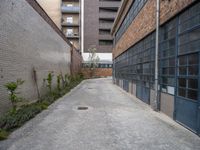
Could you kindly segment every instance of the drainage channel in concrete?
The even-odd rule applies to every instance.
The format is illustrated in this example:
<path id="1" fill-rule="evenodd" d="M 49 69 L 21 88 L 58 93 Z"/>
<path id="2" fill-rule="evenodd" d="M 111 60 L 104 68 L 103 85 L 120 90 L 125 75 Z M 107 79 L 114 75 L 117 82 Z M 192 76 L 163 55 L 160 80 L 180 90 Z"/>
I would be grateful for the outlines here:
<path id="1" fill-rule="evenodd" d="M 79 106 L 78 105 L 77 110 L 87 110 L 89 108 L 86 106 Z"/>
<path id="2" fill-rule="evenodd" d="M 73 109 L 75 111 L 83 112 L 86 111 L 86 112 L 92 109 L 90 106 L 84 105 L 77 105 L 79 106 L 74 106 Z"/>

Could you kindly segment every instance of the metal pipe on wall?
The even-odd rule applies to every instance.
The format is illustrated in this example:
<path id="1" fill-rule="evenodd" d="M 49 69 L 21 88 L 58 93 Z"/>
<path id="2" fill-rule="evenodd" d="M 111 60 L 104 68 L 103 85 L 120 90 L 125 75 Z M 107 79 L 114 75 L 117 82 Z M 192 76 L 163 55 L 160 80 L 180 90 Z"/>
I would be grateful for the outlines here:
<path id="1" fill-rule="evenodd" d="M 159 41 L 159 32 L 160 16 L 160 0 L 157 0 L 156 5 L 156 41 L 155 45 L 156 43 L 155 48 L 155 93 L 154 100 L 153 109 L 156 111 L 158 111 L 159 108 L 158 107 L 159 102 L 158 97 L 158 57 Z"/>

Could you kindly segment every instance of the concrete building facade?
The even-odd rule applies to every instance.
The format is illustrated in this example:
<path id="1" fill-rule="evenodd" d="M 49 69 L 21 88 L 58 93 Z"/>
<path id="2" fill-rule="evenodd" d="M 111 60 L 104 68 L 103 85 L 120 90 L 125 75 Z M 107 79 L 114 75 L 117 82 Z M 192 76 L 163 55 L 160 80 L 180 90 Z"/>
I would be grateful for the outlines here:
<path id="1" fill-rule="evenodd" d="M 112 50 L 113 40 L 111 34 L 110 35 L 111 30 L 118 8 L 121 4 L 121 0 L 84 0 L 82 3 L 83 7 L 82 8 L 82 19 L 83 24 L 82 28 L 84 32 L 83 33 L 83 43 L 82 52 L 84 60 L 87 61 L 88 55 L 89 57 L 88 50 L 89 48 L 95 46 L 97 50 L 96 52 L 99 57 L 100 57 L 100 61 L 108 61 L 112 62 L 112 53 L 111 55 Z"/>
<path id="2" fill-rule="evenodd" d="M 81 13 L 80 4 L 81 4 L 79 0 L 62 0 L 61 8 L 62 16 L 61 22 L 62 30 L 65 35 L 76 48 L 76 49 L 80 51 L 81 33 L 80 35 L 81 24 L 80 11 Z"/>
<path id="3" fill-rule="evenodd" d="M 38 99 L 37 87 L 41 95 L 46 92 L 46 88 L 43 79 L 47 78 L 49 72 L 53 71 L 54 75 L 53 86 L 54 88 L 56 85 L 56 75 L 61 74 L 70 74 L 71 60 L 71 52 L 72 46 L 66 38 L 61 31 L 48 16 L 36 1 L 30 0 L 11 0 L 7 1 L 0 1 L 0 69 L 0 114 L 1 114 L 9 109 L 11 105 L 10 101 L 8 99 L 8 93 L 4 85 L 9 82 L 15 81 L 19 78 L 25 81 L 23 85 L 19 87 L 20 96 L 24 98 L 28 101 L 34 101 Z"/>
<path id="4" fill-rule="evenodd" d="M 157 101 L 158 109 L 195 133 L 200 134 L 200 76 L 199 71 L 200 61 L 200 19 L 200 2 L 196 0 L 176 0 L 178 1 L 160 0 L 160 14 L 159 18 L 160 22 L 159 33 L 158 66 L 159 84 L 158 88 L 159 88 Z M 156 26 L 156 1 L 148 0 L 124 0 L 116 18 L 111 32 L 114 38 L 113 57 L 114 66 L 113 73 L 114 82 L 125 90 L 131 93 L 144 102 L 152 106 L 156 100 L 155 95 L 155 52 L 156 36 L 155 32 Z"/>

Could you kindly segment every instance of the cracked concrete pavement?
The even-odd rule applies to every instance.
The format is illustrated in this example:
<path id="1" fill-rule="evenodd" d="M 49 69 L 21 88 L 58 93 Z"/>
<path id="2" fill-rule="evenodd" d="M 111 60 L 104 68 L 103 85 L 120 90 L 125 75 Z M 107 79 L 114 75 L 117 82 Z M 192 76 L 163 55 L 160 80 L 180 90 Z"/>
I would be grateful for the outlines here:
<path id="1" fill-rule="evenodd" d="M 112 84 L 112 80 L 108 78 L 104 78 L 100 79 L 93 79 L 84 81 L 69 93 L 54 103 L 47 109 L 25 124 L 24 126 L 12 133 L 8 139 L 0 142 L 0 150 L 200 150 L 200 138 L 196 135 L 178 124 L 163 114 L 152 111 L 151 108 L 133 96 L 126 93 L 116 86 Z M 80 106 L 87 106 L 88 110 L 76 110 Z"/>

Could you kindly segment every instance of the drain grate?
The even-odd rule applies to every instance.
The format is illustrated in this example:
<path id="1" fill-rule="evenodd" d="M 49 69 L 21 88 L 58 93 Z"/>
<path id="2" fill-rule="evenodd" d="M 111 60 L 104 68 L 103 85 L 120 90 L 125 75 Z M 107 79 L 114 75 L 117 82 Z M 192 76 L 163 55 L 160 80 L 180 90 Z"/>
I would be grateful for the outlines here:
<path id="1" fill-rule="evenodd" d="M 89 108 L 85 106 L 80 106 L 76 109 L 81 110 L 87 110 Z"/>

